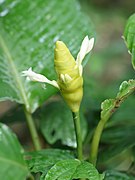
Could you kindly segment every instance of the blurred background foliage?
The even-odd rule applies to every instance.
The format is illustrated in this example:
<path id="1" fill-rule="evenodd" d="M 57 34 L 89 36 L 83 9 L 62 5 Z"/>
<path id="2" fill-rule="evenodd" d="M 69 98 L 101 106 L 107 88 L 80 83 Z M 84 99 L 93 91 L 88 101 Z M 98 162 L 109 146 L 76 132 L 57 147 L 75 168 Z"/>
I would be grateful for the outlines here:
<path id="1" fill-rule="evenodd" d="M 90 59 L 84 69 L 84 96 L 81 108 L 81 110 L 85 117 L 88 126 L 85 140 L 84 141 L 86 156 L 87 159 L 89 146 L 93 132 L 100 118 L 101 102 L 109 98 L 114 98 L 122 81 L 130 79 L 134 79 L 135 75 L 131 63 L 131 59 L 123 39 L 122 38 L 126 22 L 129 16 L 134 13 L 135 7 L 135 1 L 131 0 L 113 0 L 115 1 L 107 0 L 80 0 L 81 8 L 91 19 L 95 27 L 96 35 L 96 43 Z M 134 174 L 135 144 L 134 140 L 135 138 L 135 113 L 134 109 L 135 101 L 135 95 L 132 95 L 123 103 L 119 109 L 111 119 L 107 125 L 103 134 L 100 146 L 100 152 L 98 164 L 99 168 L 102 170 L 109 168 L 128 172 Z M 5 102 L 0 104 L 1 121 L 10 125 L 17 134 L 22 144 L 27 147 L 30 143 L 26 126 L 23 115 L 22 108 L 11 102 Z M 56 103 L 60 101 L 60 96 L 57 94 L 46 101 L 43 107 L 39 108 L 34 114 L 38 128 L 43 125 L 39 121 L 41 116 L 40 114 L 46 107 L 53 106 L 52 103 Z M 74 142 L 69 140 L 62 140 L 70 143 L 62 144 L 60 140 L 52 143 L 52 139 L 47 138 L 47 142 L 45 144 L 43 139 L 44 133 L 40 135 L 43 141 L 44 147 L 48 147 L 51 143 L 55 147 L 69 146 L 71 148 L 70 144 L 74 144 Z M 54 131 L 53 129 L 51 136 L 59 134 Z M 62 118 L 60 126 L 63 127 Z M 51 114 L 56 110 L 53 108 Z M 55 136 L 54 139 L 59 140 Z M 82 126 L 86 128 L 86 125 Z M 43 118 L 43 113 L 42 114 L 42 120 Z M 60 133 L 64 133 L 64 131 Z"/>
<path id="2" fill-rule="evenodd" d="M 115 1 L 107 0 L 100 0 L 102 1 L 94 0 L 92 1 L 88 0 L 80 1 L 84 11 L 90 16 L 94 24 L 96 31 L 96 44 L 92 56 L 90 60 L 85 68 L 85 77 L 83 106 L 84 109 L 87 108 L 86 115 L 87 119 L 89 123 L 89 134 L 86 139 L 86 143 L 87 145 L 87 140 L 91 138 L 91 133 L 100 118 L 100 106 L 102 101 L 109 98 L 114 98 L 122 81 L 130 79 L 134 79 L 135 75 L 131 62 L 131 58 L 128 53 L 127 48 L 122 38 L 126 22 L 130 15 L 134 14 L 135 8 L 135 2 L 131 0 L 128 1 L 124 0 Z M 113 168 L 119 170 L 131 172 L 133 173 L 135 169 L 134 162 L 134 154 L 135 152 L 133 148 L 135 144 L 134 140 L 135 136 L 135 113 L 134 109 L 135 101 L 135 96 L 134 94 L 126 100 L 112 117 L 106 126 L 102 136 L 98 163 L 100 167 L 105 168 Z"/>

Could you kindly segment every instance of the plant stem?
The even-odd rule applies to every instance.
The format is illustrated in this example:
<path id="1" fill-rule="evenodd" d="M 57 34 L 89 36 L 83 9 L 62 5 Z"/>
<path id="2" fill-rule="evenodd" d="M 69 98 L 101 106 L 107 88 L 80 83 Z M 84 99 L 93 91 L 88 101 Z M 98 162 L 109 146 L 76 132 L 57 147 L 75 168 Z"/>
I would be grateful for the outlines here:
<path id="1" fill-rule="evenodd" d="M 77 112 L 72 112 L 74 124 L 75 132 L 76 136 L 77 148 L 77 155 L 79 160 L 82 160 L 83 159 L 82 146 L 82 135 L 81 131 L 80 120 L 79 111 Z"/>
<path id="2" fill-rule="evenodd" d="M 98 151 L 99 143 L 103 129 L 105 125 L 106 121 L 107 120 L 101 119 L 98 124 L 94 133 L 94 135 L 92 141 L 91 148 L 90 157 L 89 161 L 95 166 L 96 166 Z"/>
<path id="3" fill-rule="evenodd" d="M 24 107 L 24 110 L 26 117 L 27 122 L 30 132 L 34 146 L 35 150 L 41 150 L 41 146 L 38 134 L 35 126 L 34 121 L 32 117 L 31 113 L 29 113 Z"/>
<path id="4" fill-rule="evenodd" d="M 113 99 L 106 100 L 102 103 L 108 102 L 110 100 L 110 104 L 107 109 L 102 109 L 101 114 L 101 119 L 98 124 L 94 133 L 94 135 L 92 141 L 90 155 L 89 161 L 94 165 L 96 166 L 97 157 L 98 153 L 99 143 L 102 133 L 104 127 L 107 122 L 111 116 L 120 106 L 122 102 L 124 102 L 125 99 L 131 94 L 135 91 L 135 82 L 134 80 L 130 80 L 127 82 L 127 81 L 122 83 L 121 85 L 121 87 L 119 91 L 115 99 Z M 121 88 L 123 88 L 124 84 L 123 83 L 126 83 L 126 85 L 128 85 L 128 89 L 125 90 L 127 91 L 122 91 L 122 89 Z M 125 87 L 127 88 L 127 86 Z M 104 114 L 103 112 L 104 110 Z"/>

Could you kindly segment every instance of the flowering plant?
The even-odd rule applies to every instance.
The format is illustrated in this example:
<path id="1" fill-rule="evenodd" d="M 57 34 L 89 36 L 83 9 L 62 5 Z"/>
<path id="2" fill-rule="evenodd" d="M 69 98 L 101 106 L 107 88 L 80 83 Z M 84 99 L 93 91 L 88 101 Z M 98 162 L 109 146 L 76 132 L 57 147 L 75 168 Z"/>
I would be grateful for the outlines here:
<path id="1" fill-rule="evenodd" d="M 132 98 L 125 107 L 126 111 L 123 110 L 120 120 L 117 115 L 109 121 L 113 114 L 127 98 L 131 94 L 135 92 L 135 80 L 131 79 L 122 83 L 115 98 L 102 101 L 101 110 L 99 106 L 101 98 L 108 97 L 107 90 L 102 93 L 103 87 L 100 86 L 99 80 L 94 81 L 94 77 L 91 74 L 89 79 L 89 69 L 83 74 L 84 63 L 83 62 L 86 55 L 92 51 L 94 43 L 96 47 L 102 43 L 95 44 L 95 33 L 89 20 L 81 11 L 76 0 L 61 1 L 57 0 L 53 1 L 41 0 L 31 2 L 30 0 L 24 1 L 20 1 L 0 0 L 0 19 L 0 101 L 6 101 L 8 100 L 16 102 L 10 104 L 11 108 L 6 111 L 0 118 L 3 123 L 0 123 L 0 179 L 11 180 L 22 180 L 26 179 L 33 180 L 67 180 L 76 179 L 103 180 L 120 179 L 125 180 L 134 179 L 134 169 L 135 160 L 134 156 L 135 145 L 134 138 L 135 136 L 134 115 L 131 116 L 132 107 L 130 103 L 134 103 Z M 134 69 L 135 67 L 135 15 L 132 15 L 129 19 L 123 36 L 131 56 Z M 97 74 L 99 69 L 101 64 L 99 64 L 98 69 L 95 70 L 91 65 L 86 67 Z M 103 78 L 103 83 L 106 80 L 107 72 L 105 71 Z M 51 50 L 55 42 L 54 57 Z M 63 100 L 56 93 L 58 90 L 62 96 Z M 41 84 L 45 85 L 50 84 L 46 88 L 42 88 Z M 110 45 L 109 50 L 105 47 L 105 52 L 110 53 Z M 11 129 L 12 128 L 19 138 L 19 141 Z M 95 56 L 93 61 L 89 62 L 97 63 Z M 114 92 L 113 83 L 110 87 Z M 89 37 L 83 37 L 89 33 Z M 0 104 L 2 111 L 4 106 Z M 64 42 L 58 41 L 62 39 Z M 63 43 L 67 42 L 67 46 Z M 48 98 L 55 94 L 55 96 Z M 98 116 L 100 112 L 100 119 Z"/>

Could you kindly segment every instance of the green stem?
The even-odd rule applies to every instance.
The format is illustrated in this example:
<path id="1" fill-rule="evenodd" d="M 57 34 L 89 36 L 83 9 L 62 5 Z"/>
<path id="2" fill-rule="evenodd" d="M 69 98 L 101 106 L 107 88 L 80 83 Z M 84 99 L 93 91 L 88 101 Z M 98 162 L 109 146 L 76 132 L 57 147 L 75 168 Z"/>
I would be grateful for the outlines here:
<path id="1" fill-rule="evenodd" d="M 103 129 L 107 120 L 108 119 L 101 119 L 98 124 L 94 133 L 94 135 L 92 141 L 90 154 L 90 158 L 89 161 L 95 166 L 96 166 L 98 151 L 99 143 Z"/>
<path id="2" fill-rule="evenodd" d="M 9 68 L 11 72 L 11 76 L 15 77 L 14 78 L 15 83 L 17 90 L 18 88 L 18 93 L 22 102 L 25 104 L 25 113 L 27 121 L 30 131 L 34 145 L 36 150 L 40 150 L 41 148 L 39 141 L 38 136 L 31 114 L 29 113 L 30 111 L 30 107 L 27 96 L 26 95 L 25 89 L 21 79 L 20 76 L 20 74 L 17 69 L 14 59 L 12 57 L 11 53 L 8 48 L 8 47 L 5 42 L 3 38 L 3 37 L 0 36 L 0 45 L 4 52 L 6 56 L 8 63 L 8 68 Z"/>
<path id="3" fill-rule="evenodd" d="M 25 108 L 24 110 L 26 117 L 27 122 L 30 132 L 34 146 L 35 150 L 41 150 L 41 146 L 38 134 L 35 126 L 34 121 L 32 117 L 31 113 L 29 113 Z"/>
<path id="4" fill-rule="evenodd" d="M 131 94 L 135 91 L 135 81 L 133 80 L 129 80 L 128 82 L 124 82 L 122 83 L 119 91 L 115 99 L 111 99 L 107 100 L 104 101 L 103 104 L 106 103 L 108 104 L 108 102 L 110 103 L 108 107 L 109 108 L 106 108 L 102 109 L 101 114 L 101 119 L 98 124 L 94 133 L 94 135 L 92 141 L 90 155 L 89 161 L 94 165 L 96 166 L 97 157 L 98 153 L 99 144 L 103 129 L 105 125 L 111 116 L 120 106 L 123 101 Z M 125 89 L 125 85 L 126 83 L 126 87 Z M 124 91 L 123 89 L 124 87 Z"/>
<path id="5" fill-rule="evenodd" d="M 82 136 L 80 123 L 80 119 L 79 112 L 72 112 L 74 124 L 75 131 L 77 144 L 77 155 L 79 160 L 82 160 L 83 159 L 82 146 Z"/>

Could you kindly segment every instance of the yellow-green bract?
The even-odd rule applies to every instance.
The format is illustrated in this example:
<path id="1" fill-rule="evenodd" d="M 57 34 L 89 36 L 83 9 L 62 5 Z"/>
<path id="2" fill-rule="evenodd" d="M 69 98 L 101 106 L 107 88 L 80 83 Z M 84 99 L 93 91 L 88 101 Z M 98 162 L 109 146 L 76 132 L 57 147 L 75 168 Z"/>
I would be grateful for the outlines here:
<path id="1" fill-rule="evenodd" d="M 72 112 L 78 112 L 79 110 L 83 94 L 83 81 L 82 74 L 83 70 L 82 66 L 82 62 L 86 54 L 87 54 L 92 50 L 94 43 L 94 38 L 89 39 L 87 35 L 82 42 L 80 49 L 80 50 L 77 56 L 76 61 L 75 60 L 66 46 L 62 41 L 58 41 L 56 42 L 55 53 L 54 61 L 55 67 L 58 77 L 57 81 L 55 80 L 49 80 L 48 78 L 41 74 L 36 73 L 33 71 L 31 66 L 29 69 L 22 72 L 22 76 L 27 76 L 27 80 L 28 79 L 32 81 L 36 81 L 50 84 L 59 89 L 61 93 Z"/>
<path id="2" fill-rule="evenodd" d="M 57 71 L 58 78 L 57 82 L 59 86 L 61 94 L 72 111 L 72 112 L 76 112 L 79 111 L 80 105 L 82 99 L 83 93 L 83 79 L 81 75 L 80 74 L 78 65 L 77 65 L 75 60 L 66 46 L 62 41 L 58 41 L 56 42 L 54 62 L 56 73 Z"/>

